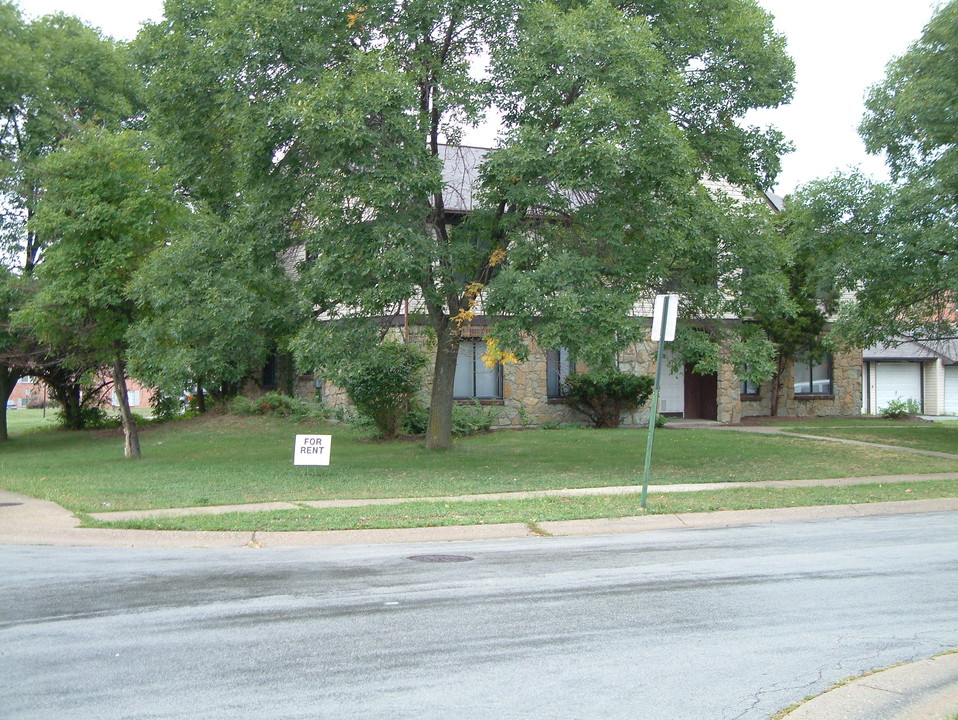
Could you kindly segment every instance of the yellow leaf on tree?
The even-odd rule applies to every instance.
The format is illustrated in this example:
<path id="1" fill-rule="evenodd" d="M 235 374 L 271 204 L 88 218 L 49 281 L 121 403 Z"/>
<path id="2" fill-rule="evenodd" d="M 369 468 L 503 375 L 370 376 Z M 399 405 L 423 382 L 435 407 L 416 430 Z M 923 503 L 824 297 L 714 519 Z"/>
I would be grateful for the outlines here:
<path id="1" fill-rule="evenodd" d="M 477 297 L 481 293 L 485 286 L 481 283 L 477 282 L 471 282 L 466 286 L 465 295 L 468 297 L 473 298 Z"/>
<path id="2" fill-rule="evenodd" d="M 461 328 L 463 324 L 470 322 L 474 319 L 475 313 L 470 309 L 462 309 L 457 315 L 452 318 L 452 322 L 456 323 L 457 327 Z"/>
<path id="3" fill-rule="evenodd" d="M 362 18 L 366 9 L 365 5 L 361 7 L 357 5 L 355 7 L 356 12 L 348 14 L 348 27 L 352 28 Z"/>
<path id="4" fill-rule="evenodd" d="M 515 354 L 510 351 L 504 351 L 499 348 L 498 341 L 492 337 L 487 340 L 486 353 L 483 355 L 482 360 L 485 366 L 491 369 L 495 368 L 496 364 L 502 364 L 517 363 L 518 359 Z"/>

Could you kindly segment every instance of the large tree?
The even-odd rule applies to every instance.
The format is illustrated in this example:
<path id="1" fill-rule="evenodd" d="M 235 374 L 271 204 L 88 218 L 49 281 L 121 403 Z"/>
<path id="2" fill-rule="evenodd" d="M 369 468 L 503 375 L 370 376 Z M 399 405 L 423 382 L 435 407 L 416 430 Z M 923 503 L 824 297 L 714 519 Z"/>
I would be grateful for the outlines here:
<path id="1" fill-rule="evenodd" d="M 31 279 L 50 240 L 31 221 L 45 186 L 38 170 L 40 161 L 86 124 L 113 128 L 133 121 L 139 113 L 139 78 L 130 65 L 124 46 L 105 37 L 75 18 L 57 14 L 26 23 L 12 3 L 0 2 L 0 47 L 4 60 L 0 69 L 0 259 L 15 272 L 17 284 L 25 291 L 37 286 Z M 81 386 L 76 368 L 64 366 L 50 348 L 45 349 L 21 333 L 18 343 L 8 343 L 0 353 L 0 364 L 8 375 L 17 372 L 41 376 L 61 403 L 67 426 L 78 427 L 83 425 Z M 16 296 L 17 304 L 30 294 L 20 291 Z"/>
<path id="2" fill-rule="evenodd" d="M 844 325 L 852 336 L 867 342 L 894 336 L 945 337 L 958 335 L 958 165 L 958 74 L 954 71 L 958 60 L 958 2 L 954 0 L 937 10 L 921 36 L 904 55 L 889 64 L 885 80 L 872 89 L 866 102 L 867 111 L 860 130 L 870 152 L 884 153 L 892 176 L 892 186 L 871 185 L 848 178 L 838 178 L 833 182 L 830 204 L 833 216 L 844 225 L 868 219 L 867 227 L 861 227 L 861 241 L 850 255 L 848 265 L 856 284 L 857 304 L 848 308 Z"/>
<path id="3" fill-rule="evenodd" d="M 123 423 L 126 457 L 140 457 L 138 436 L 127 398 L 126 373 L 127 334 L 137 312 L 130 289 L 133 276 L 148 254 L 168 235 L 177 206 L 161 171 L 152 163 L 140 133 L 133 131 L 115 133 L 91 128 L 68 139 L 39 165 L 45 190 L 30 225 L 49 240 L 43 263 L 35 270 L 39 287 L 24 309 L 17 313 L 17 320 L 48 346 L 66 358 L 66 365 L 95 364 L 110 368 Z"/>
<path id="4" fill-rule="evenodd" d="M 748 109 L 778 105 L 790 96 L 794 69 L 767 14 L 751 0 L 578 1 L 428 0 L 370 2 L 347 8 L 333 2 L 224 2 L 220 0 L 180 0 L 167 6 L 168 21 L 145 31 L 150 85 L 161 107 L 185 101 L 184 113 L 163 112 L 162 131 L 185 147 L 189 138 L 204 138 L 184 157 L 183 178 L 191 192 L 229 213 L 241 212 L 259 219 L 265 242 L 305 244 L 307 254 L 298 276 L 304 303 L 322 313 L 325 322 L 307 324 L 296 343 L 300 361 L 316 368 L 341 360 L 346 331 L 351 342 L 362 333 L 360 319 L 381 323 L 412 297 L 437 341 L 427 446 L 449 445 L 454 371 L 463 328 L 482 310 L 509 319 L 494 331 L 502 349 L 523 355 L 521 330 L 537 332 L 545 344 L 561 343 L 595 365 L 610 362 L 614 352 L 642 332 L 629 313 L 638 298 L 655 290 L 685 257 L 721 257 L 719 230 L 697 222 L 723 208 L 698 183 L 704 175 L 747 186 L 765 184 L 776 174 L 783 138 L 775 131 L 744 127 L 741 120 Z M 503 116 L 498 148 L 482 158 L 481 175 L 443 175 L 444 144 L 456 144 L 464 127 L 495 107 Z M 466 184 L 472 201 L 464 221 L 447 207 L 451 192 Z"/>

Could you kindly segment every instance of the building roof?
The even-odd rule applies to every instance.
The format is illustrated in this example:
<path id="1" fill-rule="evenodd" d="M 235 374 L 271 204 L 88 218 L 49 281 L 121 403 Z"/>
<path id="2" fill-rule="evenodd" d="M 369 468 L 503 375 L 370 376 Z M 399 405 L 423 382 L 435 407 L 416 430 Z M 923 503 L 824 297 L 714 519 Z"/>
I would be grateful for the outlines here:
<path id="1" fill-rule="evenodd" d="M 445 211 L 453 213 L 468 213 L 474 209 L 476 202 L 475 190 L 479 187 L 480 167 L 485 157 L 492 149 L 468 146 L 439 145 L 439 152 L 442 163 L 443 201 Z M 750 199 L 741 189 L 725 181 L 703 177 L 700 183 L 710 191 L 725 194 L 737 202 L 746 202 Z M 765 199 L 773 210 L 780 211 L 784 210 L 784 200 L 770 191 L 764 191 Z M 564 193 L 574 206 L 586 201 L 588 196 L 574 193 Z"/>
<path id="2" fill-rule="evenodd" d="M 863 353 L 863 360 L 867 362 L 888 362 L 899 361 L 924 362 L 941 358 L 945 364 L 958 364 L 958 340 L 954 339 L 913 341 L 913 340 L 898 339 L 879 344 L 867 349 Z"/>

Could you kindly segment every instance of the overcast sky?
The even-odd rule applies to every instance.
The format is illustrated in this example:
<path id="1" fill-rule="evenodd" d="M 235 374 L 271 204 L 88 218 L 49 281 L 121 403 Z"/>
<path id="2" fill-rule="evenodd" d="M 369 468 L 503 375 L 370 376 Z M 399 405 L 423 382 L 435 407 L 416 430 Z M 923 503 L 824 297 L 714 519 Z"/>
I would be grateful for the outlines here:
<path id="1" fill-rule="evenodd" d="M 758 0 L 775 18 L 776 28 L 788 38 L 788 50 L 797 64 L 797 90 L 792 105 L 760 114 L 754 122 L 777 125 L 795 145 L 797 150 L 783 159 L 783 171 L 775 188 L 781 194 L 787 194 L 803 183 L 855 165 L 875 177 L 885 179 L 882 159 L 868 156 L 856 132 L 863 110 L 863 101 L 868 87 L 883 78 L 886 64 L 916 40 L 932 14 L 936 0 Z M 132 39 L 142 21 L 162 18 L 162 0 L 18 0 L 22 11 L 30 18 L 58 11 L 76 15 L 115 38 Z M 474 143 L 483 136 L 472 136 Z"/>

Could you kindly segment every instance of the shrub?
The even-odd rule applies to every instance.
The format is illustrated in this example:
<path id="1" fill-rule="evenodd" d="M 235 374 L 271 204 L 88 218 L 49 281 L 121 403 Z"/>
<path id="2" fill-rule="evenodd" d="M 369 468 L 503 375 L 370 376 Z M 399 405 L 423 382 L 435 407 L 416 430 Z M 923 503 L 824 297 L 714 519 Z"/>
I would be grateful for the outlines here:
<path id="1" fill-rule="evenodd" d="M 380 437 L 394 438 L 403 426 L 403 422 L 409 407 L 411 396 L 421 388 L 421 373 L 426 364 L 426 359 L 422 352 L 412 345 L 392 342 L 384 342 L 363 358 L 353 363 L 349 370 L 336 379 L 358 411 L 372 420 Z"/>
<path id="2" fill-rule="evenodd" d="M 84 405 L 75 413 L 73 419 L 68 415 L 62 407 L 56 415 L 56 423 L 62 429 L 73 430 L 87 428 L 105 428 L 108 424 L 108 420 L 106 411 L 99 407 L 88 405 Z"/>
<path id="3" fill-rule="evenodd" d="M 474 399 L 471 403 L 465 404 L 458 403 L 453 406 L 452 419 L 452 434 L 456 436 L 466 436 L 490 430 L 501 412 L 502 411 L 494 406 L 485 407 L 479 401 Z"/>
<path id="4" fill-rule="evenodd" d="M 586 415 L 596 428 L 618 427 L 623 419 L 623 415 L 642 407 L 648 400 L 654 388 L 654 378 L 646 375 L 635 375 L 615 369 L 596 372 L 572 374 L 566 380 L 565 399 L 569 405 Z"/>
<path id="5" fill-rule="evenodd" d="M 251 399 L 243 395 L 240 395 L 231 400 L 228 406 L 228 410 L 231 414 L 238 415 L 254 415 L 259 413 L 257 407 Z"/>
<path id="6" fill-rule="evenodd" d="M 276 415 L 286 417 L 294 414 L 297 409 L 297 404 L 302 403 L 298 399 L 275 392 L 267 392 L 257 400 L 253 404 L 258 414 L 271 415 Z"/>
<path id="7" fill-rule="evenodd" d="M 484 406 L 475 399 L 470 403 L 455 403 L 452 412 L 452 433 L 456 436 L 466 436 L 490 430 L 501 412 L 498 408 Z M 427 429 L 429 409 L 414 401 L 405 417 L 403 428 L 404 432 L 411 435 L 424 435 Z"/>
<path id="8" fill-rule="evenodd" d="M 320 404 L 308 402 L 300 398 L 292 397 L 273 392 L 268 392 L 256 400 L 243 396 L 238 396 L 229 403 L 229 412 L 235 415 L 270 415 L 288 418 L 295 421 L 312 420 L 327 420 L 330 416 L 328 409 Z"/>
<path id="9" fill-rule="evenodd" d="M 153 420 L 160 422 L 167 422 L 172 420 L 179 416 L 183 411 L 183 406 L 180 398 L 157 389 L 150 399 L 151 415 Z"/>
<path id="10" fill-rule="evenodd" d="M 428 408 L 417 402 L 411 402 L 405 417 L 403 428 L 404 432 L 411 435 L 422 435 L 426 432 L 428 421 Z"/>
<path id="11" fill-rule="evenodd" d="M 888 419 L 899 419 L 911 415 L 916 415 L 920 414 L 920 404 L 914 398 L 904 399 L 897 396 L 892 400 L 879 411 L 882 417 Z"/>

